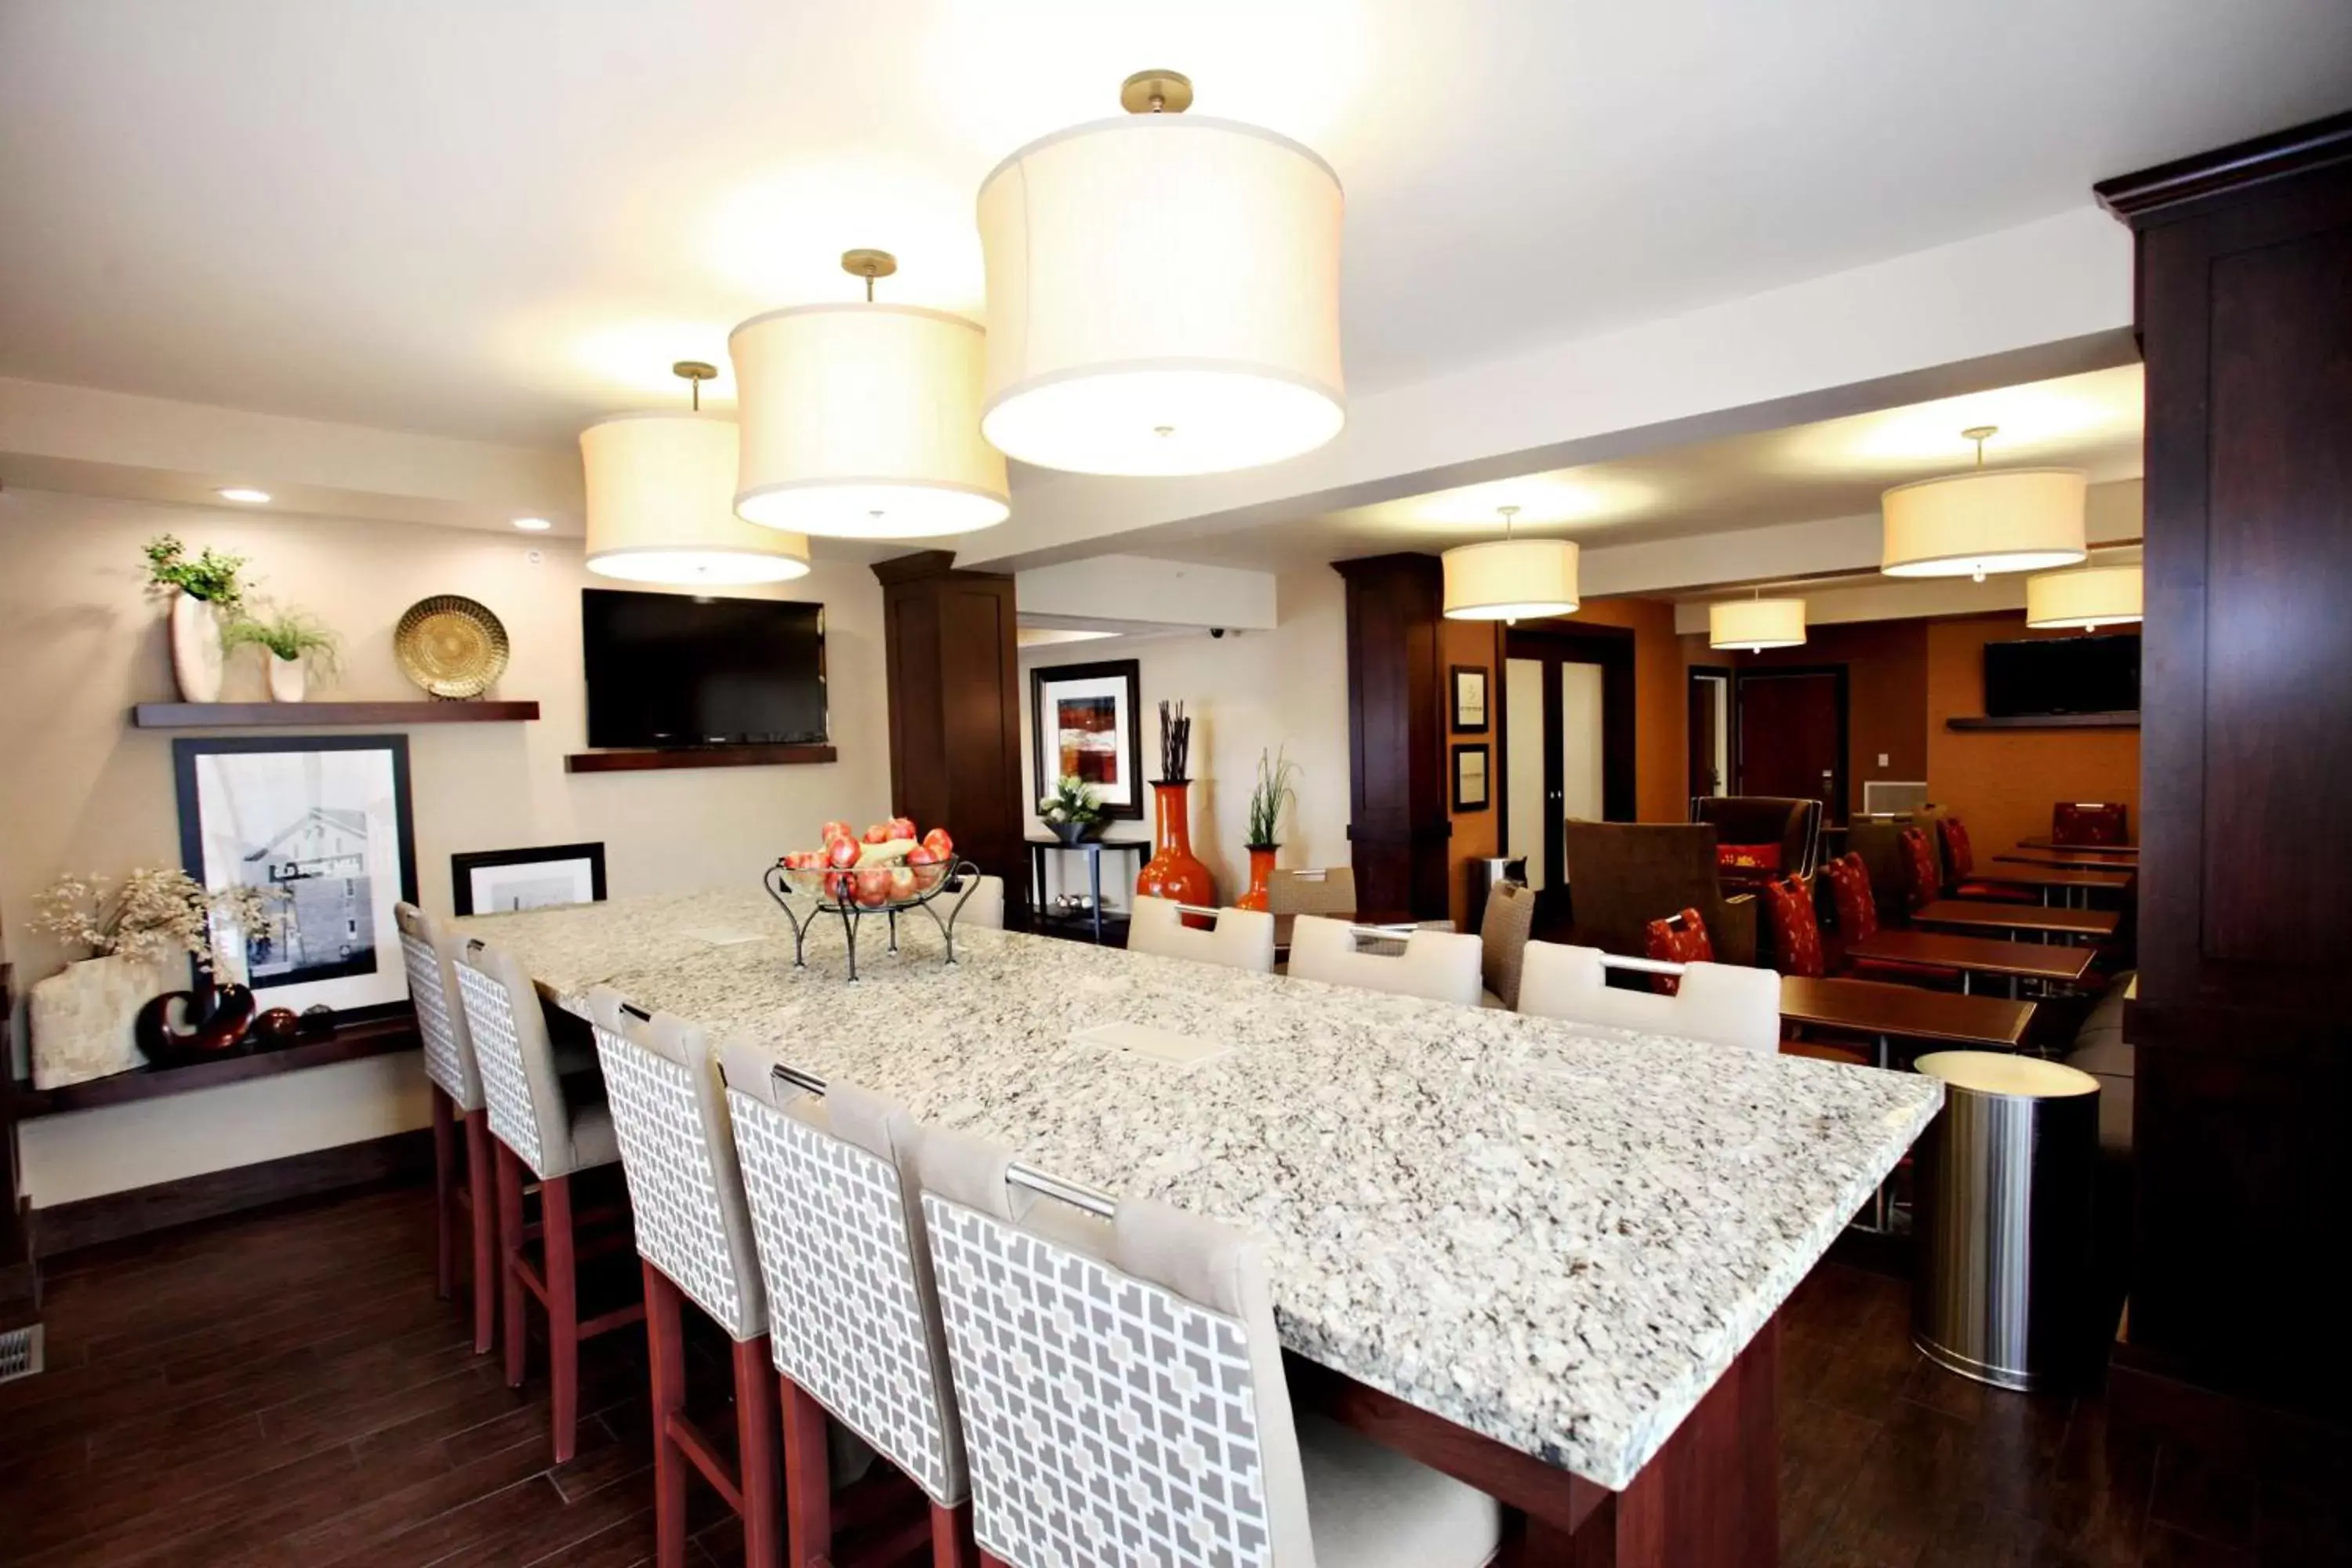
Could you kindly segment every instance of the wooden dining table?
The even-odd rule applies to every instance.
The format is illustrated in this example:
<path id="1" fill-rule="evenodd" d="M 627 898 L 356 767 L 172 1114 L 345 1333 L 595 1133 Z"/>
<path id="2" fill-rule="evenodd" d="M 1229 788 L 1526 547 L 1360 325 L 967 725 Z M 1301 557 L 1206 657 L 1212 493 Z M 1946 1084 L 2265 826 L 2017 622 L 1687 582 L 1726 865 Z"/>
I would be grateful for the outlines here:
<path id="1" fill-rule="evenodd" d="M 1967 880 L 2000 887 L 2013 887 L 2038 891 L 2045 903 L 2058 900 L 2071 905 L 2079 896 L 2086 908 L 2088 896 L 2093 890 L 2120 892 L 2130 888 L 2136 869 L 2083 870 L 2047 866 L 1990 864 L 1973 868 Z"/>
<path id="2" fill-rule="evenodd" d="M 2099 855 L 2137 862 L 2140 850 L 2138 845 L 2095 845 L 2062 843 L 2051 836 L 2042 835 L 2024 837 L 2018 841 L 2018 847 L 2032 849 L 2062 849 L 2087 854 Z"/>
<path id="3" fill-rule="evenodd" d="M 1992 856 L 1994 862 L 2083 870 L 2128 873 L 2137 870 L 2137 859 L 2122 859 L 2091 851 L 2070 848 L 2042 848 L 2021 846 Z"/>
<path id="4" fill-rule="evenodd" d="M 1890 1066 L 1892 1046 L 1899 1042 L 2012 1050 L 2021 1047 L 2036 1009 L 2033 1002 L 1940 992 L 1900 984 L 1841 977 L 1819 978 L 1788 975 L 1781 978 L 1780 1012 L 1787 1022 L 1870 1037 L 1875 1044 L 1880 1067 Z"/>
<path id="5" fill-rule="evenodd" d="M 1979 933 L 2031 931 L 2048 939 L 2103 939 L 2114 934 L 2121 918 L 2116 911 L 2074 909 L 1987 900 L 1938 900 L 1912 913 L 1914 925 L 1953 928 Z"/>
<path id="6" fill-rule="evenodd" d="M 1845 956 L 1853 959 L 1954 970 L 1960 973 L 1963 994 L 1973 994 L 1973 978 L 1980 975 L 2007 980 L 2011 998 L 2016 998 L 2022 981 L 2034 980 L 2049 984 L 2081 984 L 2096 955 L 2094 947 L 2023 942 L 1907 928 L 1882 930 L 1845 946 Z"/>

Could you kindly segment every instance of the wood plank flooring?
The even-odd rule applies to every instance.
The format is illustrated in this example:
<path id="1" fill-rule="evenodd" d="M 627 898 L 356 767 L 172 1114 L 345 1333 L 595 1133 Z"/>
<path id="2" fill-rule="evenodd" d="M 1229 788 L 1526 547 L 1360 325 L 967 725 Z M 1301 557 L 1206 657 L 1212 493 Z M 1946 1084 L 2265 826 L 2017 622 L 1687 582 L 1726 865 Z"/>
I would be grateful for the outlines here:
<path id="1" fill-rule="evenodd" d="M 365 1564 L 372 1568 L 535 1563 L 622 1568 L 652 1561 L 652 1492 L 643 1341 L 632 1331 L 585 1348 L 581 1451 L 564 1467 L 549 1465 L 543 1358 L 520 1393 L 503 1387 L 493 1359 L 471 1356 L 463 1310 L 431 1296 L 429 1194 L 400 1187 L 311 1201 L 58 1258 L 46 1310 L 50 1371 L 0 1388 L 0 1562 L 11 1564 Z M 2108 1425 L 2102 1403 L 2005 1395 L 1938 1372 L 1908 1348 L 1906 1284 L 1830 1263 L 1807 1280 L 1783 1319 L 1783 1563 L 1791 1568 L 1945 1568 L 1953 1564 L 2294 1565 L 2351 1561 L 2344 1505 L 2324 1488 L 2300 1488 L 2161 1447 Z M 698 1488 L 697 1562 L 740 1563 L 739 1528 Z M 724 1394 L 723 1341 L 697 1344 L 697 1395 L 714 1412 Z"/>

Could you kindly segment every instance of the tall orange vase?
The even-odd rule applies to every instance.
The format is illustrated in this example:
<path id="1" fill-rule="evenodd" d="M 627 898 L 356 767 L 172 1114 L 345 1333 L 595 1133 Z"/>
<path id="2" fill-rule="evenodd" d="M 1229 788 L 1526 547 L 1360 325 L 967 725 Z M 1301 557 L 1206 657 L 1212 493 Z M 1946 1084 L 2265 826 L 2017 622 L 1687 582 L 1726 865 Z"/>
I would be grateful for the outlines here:
<path id="1" fill-rule="evenodd" d="M 1235 907 L 1243 910 L 1262 911 L 1268 910 L 1270 904 L 1269 883 L 1279 846 L 1246 847 L 1249 862 L 1250 885 L 1247 890 L 1235 900 Z"/>
<path id="2" fill-rule="evenodd" d="M 1192 852 L 1189 822 L 1189 781 L 1152 783 L 1155 797 L 1155 854 L 1139 873 L 1136 886 L 1137 893 L 1196 905 L 1213 905 L 1215 898 L 1213 879 L 1208 868 Z"/>

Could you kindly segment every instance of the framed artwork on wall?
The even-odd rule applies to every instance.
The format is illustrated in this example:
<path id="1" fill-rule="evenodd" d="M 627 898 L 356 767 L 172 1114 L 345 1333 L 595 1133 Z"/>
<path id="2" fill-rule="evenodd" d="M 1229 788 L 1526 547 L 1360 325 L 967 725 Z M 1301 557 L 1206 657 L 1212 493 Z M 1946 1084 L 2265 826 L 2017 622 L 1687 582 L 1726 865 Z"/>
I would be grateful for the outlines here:
<path id="1" fill-rule="evenodd" d="M 1139 662 L 1132 659 L 1034 668 L 1030 676 L 1034 795 L 1049 795 L 1059 778 L 1074 775 L 1097 791 L 1107 818 L 1141 819 L 1144 801 L 1139 721 Z"/>
<path id="2" fill-rule="evenodd" d="M 459 917 L 602 901 L 607 897 L 604 843 L 585 843 L 452 854 L 451 881 L 454 913 Z"/>
<path id="3" fill-rule="evenodd" d="M 1461 732 L 1482 733 L 1488 730 L 1488 670 L 1483 666 L 1455 665 L 1450 667 L 1451 687 L 1451 729 Z"/>
<path id="4" fill-rule="evenodd" d="M 417 897 L 406 737 L 379 735 L 176 739 L 173 754 L 183 863 L 190 876 L 209 889 L 243 884 L 274 895 L 278 919 L 275 931 L 237 933 L 246 977 L 261 1008 L 330 1005 L 341 1013 L 394 1005 L 408 997 L 405 970 L 391 915 L 394 902 Z"/>
<path id="5" fill-rule="evenodd" d="M 1454 744 L 1452 748 L 1452 809 L 1456 812 L 1482 811 L 1489 808 L 1491 802 L 1489 770 L 1490 746 L 1486 742 Z"/>

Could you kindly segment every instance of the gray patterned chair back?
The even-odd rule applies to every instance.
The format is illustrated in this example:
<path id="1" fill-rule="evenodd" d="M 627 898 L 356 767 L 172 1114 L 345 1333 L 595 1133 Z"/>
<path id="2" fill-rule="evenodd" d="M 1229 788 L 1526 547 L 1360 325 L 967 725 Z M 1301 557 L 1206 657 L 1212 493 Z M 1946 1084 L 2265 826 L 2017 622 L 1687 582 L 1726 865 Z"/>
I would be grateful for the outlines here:
<path id="1" fill-rule="evenodd" d="M 463 1012 L 457 997 L 450 954 L 453 939 L 445 927 L 416 906 L 404 901 L 396 903 L 394 910 L 427 1078 L 451 1100 L 462 1114 L 484 1108 L 483 1091 Z"/>
<path id="2" fill-rule="evenodd" d="M 766 1297 L 757 1263 L 728 1105 L 719 1068 L 702 1029 L 669 1014 L 645 1016 L 612 987 L 599 986 L 588 994 L 590 1012 L 630 1200 L 637 1251 L 735 1339 L 746 1342 L 768 1331 Z"/>
<path id="3" fill-rule="evenodd" d="M 468 1036 L 473 1044 L 491 1131 L 541 1178 L 570 1174 L 576 1167 L 568 1108 L 536 990 L 512 956 L 475 938 L 459 942 L 453 957 Z"/>
<path id="4" fill-rule="evenodd" d="M 896 1104 L 846 1084 L 832 1084 L 821 1098 L 778 1085 L 772 1057 L 734 1042 L 722 1049 L 731 1116 L 761 1272 L 772 1303 L 772 1344 L 776 1369 L 915 1481 L 934 1503 L 951 1508 L 967 1495 L 965 1458 L 920 1215 L 905 1152 L 916 1137 L 913 1122 Z"/>
<path id="5" fill-rule="evenodd" d="M 971 1464 L 975 1534 L 982 1549 L 1014 1564 L 1159 1563 L 1173 1568 L 1286 1568 L 1313 1562 L 1303 1470 L 1276 1336 L 1267 1266 L 1260 1247 L 1233 1229 L 1148 1200 L 1123 1202 L 1108 1224 L 1008 1184 L 1006 1152 L 965 1136 L 927 1131 L 919 1150 L 923 1209 Z"/>

